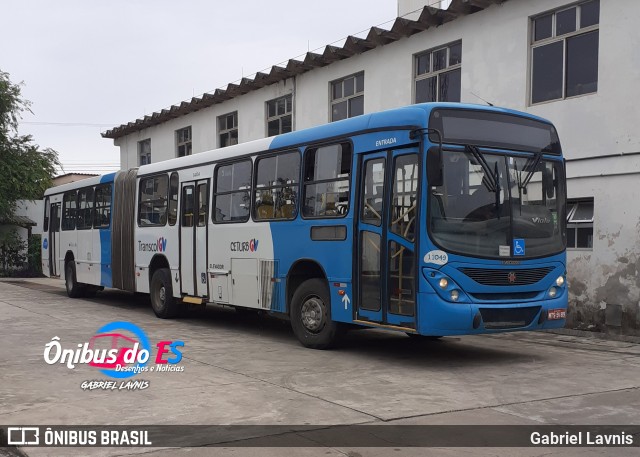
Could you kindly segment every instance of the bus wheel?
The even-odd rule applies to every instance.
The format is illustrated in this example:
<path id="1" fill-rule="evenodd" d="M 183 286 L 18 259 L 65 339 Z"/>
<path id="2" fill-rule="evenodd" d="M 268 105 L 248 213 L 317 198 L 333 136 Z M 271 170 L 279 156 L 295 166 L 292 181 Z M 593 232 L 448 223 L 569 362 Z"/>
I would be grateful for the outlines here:
<path id="1" fill-rule="evenodd" d="M 174 317 L 178 314 L 179 308 L 178 304 L 173 296 L 172 284 L 170 270 L 166 268 L 162 268 L 155 271 L 152 278 L 150 295 L 152 307 L 155 314 L 161 318 L 170 318 Z"/>
<path id="2" fill-rule="evenodd" d="M 340 324 L 331 320 L 330 303 L 330 296 L 325 282 L 319 279 L 309 279 L 301 284 L 294 293 L 291 304 L 291 324 L 294 334 L 305 347 L 316 349 L 323 349 L 328 348 L 335 344 L 343 332 L 344 327 Z"/>
<path id="3" fill-rule="evenodd" d="M 80 298 L 83 294 L 83 288 L 77 281 L 75 263 L 74 261 L 68 261 L 65 266 L 65 283 L 67 295 L 71 298 Z"/>

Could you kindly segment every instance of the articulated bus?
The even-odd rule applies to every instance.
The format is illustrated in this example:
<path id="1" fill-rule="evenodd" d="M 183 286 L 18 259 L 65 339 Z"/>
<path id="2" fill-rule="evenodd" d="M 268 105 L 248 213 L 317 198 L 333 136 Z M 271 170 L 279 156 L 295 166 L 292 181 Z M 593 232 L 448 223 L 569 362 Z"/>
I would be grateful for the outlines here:
<path id="1" fill-rule="evenodd" d="M 46 192 L 42 253 L 43 269 L 48 276 L 63 278 L 70 298 L 91 295 L 106 287 L 147 294 L 157 317 L 172 318 L 189 305 L 221 305 L 260 310 L 289 320 L 297 338 L 307 347 L 322 348 L 332 345 L 345 329 L 356 326 L 380 327 L 428 338 L 456 335 L 556 328 L 565 324 L 567 303 L 566 272 L 566 185 L 564 161 L 557 132 L 549 121 L 516 111 L 478 105 L 431 103 L 373 113 L 316 127 L 148 165 L 52 188 Z"/>

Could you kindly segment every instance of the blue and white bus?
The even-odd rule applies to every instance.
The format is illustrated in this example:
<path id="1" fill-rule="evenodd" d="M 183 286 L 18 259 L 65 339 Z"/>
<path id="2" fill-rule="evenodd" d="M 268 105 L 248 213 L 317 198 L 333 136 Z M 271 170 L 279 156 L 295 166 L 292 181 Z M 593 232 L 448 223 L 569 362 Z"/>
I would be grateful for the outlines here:
<path id="1" fill-rule="evenodd" d="M 258 309 L 290 320 L 294 333 L 307 348 L 330 347 L 345 329 L 353 326 L 380 327 L 426 337 L 556 328 L 564 326 L 567 306 L 566 269 L 566 186 L 564 162 L 557 132 L 549 121 L 516 111 L 478 105 L 431 103 L 379 112 L 290 133 L 179 158 L 52 188 L 46 192 L 42 269 L 50 276 L 64 278 L 69 297 L 88 296 L 105 287 L 150 294 L 153 310 L 161 319 L 175 316 L 188 304 L 209 304 Z"/>

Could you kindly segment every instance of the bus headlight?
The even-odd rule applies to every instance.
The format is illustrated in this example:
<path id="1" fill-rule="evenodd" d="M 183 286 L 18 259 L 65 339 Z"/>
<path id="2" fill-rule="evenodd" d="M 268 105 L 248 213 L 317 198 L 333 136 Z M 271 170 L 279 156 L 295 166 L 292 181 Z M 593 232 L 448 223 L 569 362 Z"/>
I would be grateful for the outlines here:
<path id="1" fill-rule="evenodd" d="M 555 282 L 558 287 L 562 287 L 564 285 L 565 281 L 564 276 L 562 276 L 562 275 L 558 277 Z"/>
<path id="2" fill-rule="evenodd" d="M 555 287 L 551 287 L 549 290 L 549 297 L 551 298 L 555 298 L 557 294 L 557 289 Z"/>
<path id="3" fill-rule="evenodd" d="M 444 290 L 445 289 L 447 288 L 448 284 L 448 280 L 445 278 L 441 278 L 439 281 L 439 287 Z"/>
<path id="4" fill-rule="evenodd" d="M 450 292 L 450 297 L 452 301 L 458 301 L 459 297 L 459 291 L 455 289 Z"/>

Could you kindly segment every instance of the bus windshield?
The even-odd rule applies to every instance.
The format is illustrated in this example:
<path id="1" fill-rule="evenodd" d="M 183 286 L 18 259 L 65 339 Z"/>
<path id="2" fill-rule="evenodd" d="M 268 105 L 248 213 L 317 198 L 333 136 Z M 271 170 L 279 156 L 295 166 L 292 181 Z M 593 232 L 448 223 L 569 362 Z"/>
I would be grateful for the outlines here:
<path id="1" fill-rule="evenodd" d="M 541 153 L 531 154 L 526 157 L 495 153 L 481 153 L 475 146 L 468 146 L 463 150 L 443 150 L 443 185 L 430 187 L 430 232 L 434 242 L 447 251 L 465 255 L 490 258 L 527 258 L 545 256 L 561 252 L 565 245 L 564 221 L 565 203 L 562 161 L 542 159 Z"/>

